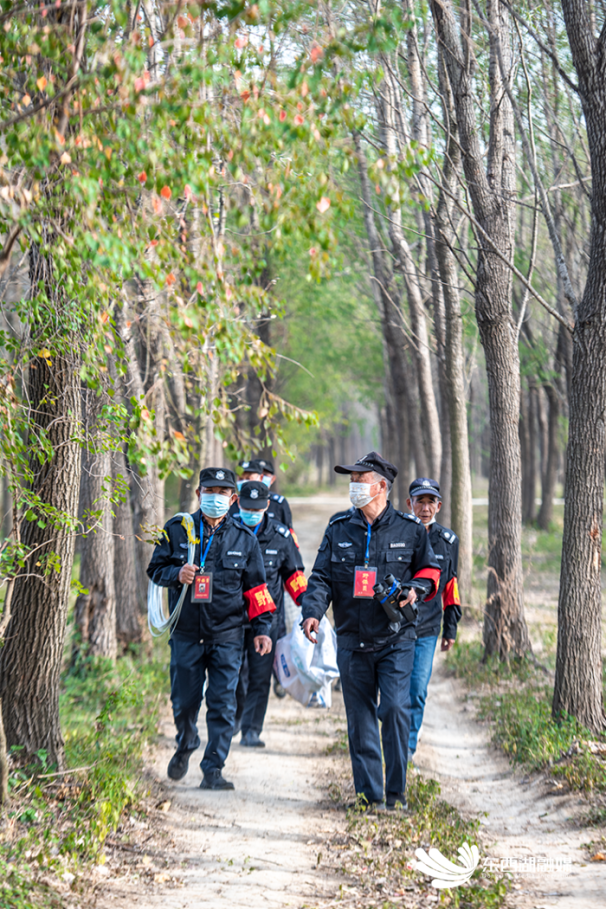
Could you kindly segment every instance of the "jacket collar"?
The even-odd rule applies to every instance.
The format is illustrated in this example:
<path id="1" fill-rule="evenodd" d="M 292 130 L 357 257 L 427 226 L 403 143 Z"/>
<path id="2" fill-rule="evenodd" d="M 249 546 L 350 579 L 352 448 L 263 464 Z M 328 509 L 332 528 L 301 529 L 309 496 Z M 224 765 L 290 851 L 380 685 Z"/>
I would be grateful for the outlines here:
<path id="1" fill-rule="evenodd" d="M 371 526 L 373 531 L 378 527 L 386 526 L 391 523 L 395 515 L 395 510 L 388 499 L 386 508 L 383 511 L 375 520 Z M 365 530 L 369 524 L 366 518 L 360 509 L 355 509 L 349 522 L 362 526 Z"/>

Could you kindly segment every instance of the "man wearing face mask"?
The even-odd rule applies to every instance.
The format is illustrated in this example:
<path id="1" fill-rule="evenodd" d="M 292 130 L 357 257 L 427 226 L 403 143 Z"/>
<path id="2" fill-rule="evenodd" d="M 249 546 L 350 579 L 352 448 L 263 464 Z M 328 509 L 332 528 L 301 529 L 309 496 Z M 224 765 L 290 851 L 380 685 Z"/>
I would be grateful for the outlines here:
<path id="1" fill-rule="evenodd" d="M 276 640 L 285 632 L 284 617 L 284 592 L 285 588 L 298 606 L 307 587 L 303 564 L 298 550 L 287 527 L 270 516 L 268 510 L 270 506 L 269 489 L 263 482 L 249 481 L 241 485 L 239 497 L 239 519 L 255 533 L 263 556 L 268 588 L 276 607 L 269 635 L 272 641 L 271 656 L 260 656 L 253 647 L 253 630 L 247 630 L 245 638 L 245 657 L 240 674 L 238 689 L 238 708 L 236 729 L 240 720 L 242 733 L 241 744 L 246 747 L 264 747 L 264 742 L 260 738 L 267 708 Z"/>
<path id="2" fill-rule="evenodd" d="M 405 794 L 410 714 L 409 688 L 415 649 L 415 601 L 435 595 L 441 573 L 422 523 L 415 516 L 395 510 L 387 498 L 398 470 L 374 450 L 354 464 L 334 467 L 337 473 L 351 474 L 350 497 L 354 509 L 332 517 L 320 547 L 302 604 L 303 630 L 312 643 L 322 618 L 332 600 L 338 646 L 337 656 L 347 717 L 349 744 L 356 794 L 369 804 L 390 810 L 406 806 Z M 383 581 L 383 590 L 376 593 L 372 587 Z M 383 782 L 383 755 L 385 762 L 385 788 Z M 379 719 L 382 723 L 382 756 Z"/>
<path id="3" fill-rule="evenodd" d="M 201 764 L 203 775 L 201 789 L 234 789 L 233 784 L 222 777 L 222 770 L 229 751 L 236 713 L 236 690 L 241 662 L 245 623 L 251 623 L 255 653 L 269 657 L 272 648 L 271 629 L 275 606 L 267 587 L 262 555 L 255 535 L 248 527 L 228 516 L 229 507 L 235 499 L 236 481 L 231 469 L 206 468 L 201 471 L 198 490 L 200 509 L 193 514 L 196 547 L 194 564 L 187 564 L 188 533 L 180 517 L 168 521 L 156 545 L 147 572 L 153 583 L 169 588 L 169 610 L 173 612 L 184 584 L 188 586 L 179 620 L 171 636 L 171 697 L 177 734 L 177 749 L 168 766 L 168 776 L 175 781 L 187 774 L 190 754 L 200 746 L 197 723 L 206 674 L 209 680 L 206 695 L 208 741 Z"/>
<path id="4" fill-rule="evenodd" d="M 418 737 L 422 722 L 437 641 L 442 627 L 441 651 L 445 652 L 451 649 L 455 642 L 458 622 L 462 615 L 458 590 L 457 577 L 459 540 L 455 533 L 437 522 L 436 517 L 442 506 L 440 487 L 436 480 L 428 478 L 417 478 L 410 484 L 407 504 L 411 511 L 420 519 L 428 534 L 431 545 L 441 568 L 440 584 L 435 596 L 431 600 L 426 599 L 420 607 L 413 669 L 410 688 L 411 702 L 411 726 L 409 740 L 409 761 L 413 758 L 417 745 Z"/>

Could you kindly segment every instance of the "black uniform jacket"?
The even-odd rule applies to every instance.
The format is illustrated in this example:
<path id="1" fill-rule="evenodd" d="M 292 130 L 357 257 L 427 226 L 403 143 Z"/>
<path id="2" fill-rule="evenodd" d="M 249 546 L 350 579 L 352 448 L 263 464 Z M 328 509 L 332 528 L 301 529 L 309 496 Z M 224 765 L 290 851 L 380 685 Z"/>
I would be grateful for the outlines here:
<path id="1" fill-rule="evenodd" d="M 333 516 L 327 528 L 303 600 L 302 616 L 304 620 L 310 617 L 321 619 L 332 601 L 339 647 L 348 650 L 375 650 L 394 640 L 397 635 L 416 638 L 414 625 L 404 625 L 395 634 L 390 630 L 388 618 L 382 606 L 372 598 L 353 598 L 355 566 L 364 566 L 368 523 L 359 508 Z M 432 596 L 438 588 L 440 572 L 425 529 L 417 517 L 395 510 L 389 501 L 385 510 L 371 526 L 368 565 L 377 569 L 377 581 L 381 581 L 388 573 L 405 583 L 414 579 Z"/>
<path id="2" fill-rule="evenodd" d="M 428 534 L 431 545 L 441 569 L 440 582 L 438 592 L 432 600 L 426 601 L 419 606 L 419 615 L 417 625 L 417 637 L 435 636 L 439 635 L 443 617 L 443 628 L 442 637 L 456 640 L 457 626 L 462 614 L 460 604 L 457 580 L 459 539 L 453 531 L 435 522 L 429 528 Z"/>
<path id="3" fill-rule="evenodd" d="M 284 496 L 277 493 L 270 492 L 269 499 L 268 515 L 280 523 L 286 525 L 291 531 L 293 526 L 292 515 L 290 507 L 288 502 Z"/>
<path id="4" fill-rule="evenodd" d="M 191 603 L 191 586 L 186 592 L 180 618 L 173 635 L 203 641 L 227 642 L 238 641 L 242 638 L 244 625 L 250 620 L 255 635 L 267 633 L 272 624 L 272 614 L 276 608 L 267 588 L 262 554 L 254 533 L 240 523 L 227 516 L 216 529 L 205 561 L 204 572 L 212 572 L 212 601 L 208 603 Z M 167 522 L 161 537 L 157 542 L 147 572 L 153 583 L 169 588 L 169 607 L 171 614 L 178 600 L 182 587 L 178 579 L 179 570 L 187 562 L 188 548 L 187 532 L 181 518 L 175 517 Z M 200 532 L 201 510 L 193 514 L 196 543 L 194 563 L 199 566 L 201 555 Z M 206 547 L 211 531 L 210 526 L 203 520 L 202 553 Z"/>
<path id="5" fill-rule="evenodd" d="M 257 539 L 262 553 L 268 588 L 281 619 L 284 612 L 284 587 L 298 606 L 301 604 L 301 599 L 307 588 L 307 583 L 304 573 L 304 568 L 300 553 L 287 526 L 271 518 L 266 513 L 257 534 Z"/>

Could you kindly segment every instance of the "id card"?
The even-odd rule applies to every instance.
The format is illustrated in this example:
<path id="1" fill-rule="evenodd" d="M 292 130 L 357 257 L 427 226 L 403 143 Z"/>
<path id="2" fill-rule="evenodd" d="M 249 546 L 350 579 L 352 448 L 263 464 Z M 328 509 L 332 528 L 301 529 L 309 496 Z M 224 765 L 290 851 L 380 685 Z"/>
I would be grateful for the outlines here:
<path id="1" fill-rule="evenodd" d="M 353 598 L 372 598 L 374 594 L 373 586 L 377 583 L 377 568 L 373 567 L 355 567 L 354 572 L 354 583 Z"/>
<path id="2" fill-rule="evenodd" d="M 196 573 L 191 590 L 191 602 L 201 602 L 208 603 L 212 602 L 212 573 Z"/>

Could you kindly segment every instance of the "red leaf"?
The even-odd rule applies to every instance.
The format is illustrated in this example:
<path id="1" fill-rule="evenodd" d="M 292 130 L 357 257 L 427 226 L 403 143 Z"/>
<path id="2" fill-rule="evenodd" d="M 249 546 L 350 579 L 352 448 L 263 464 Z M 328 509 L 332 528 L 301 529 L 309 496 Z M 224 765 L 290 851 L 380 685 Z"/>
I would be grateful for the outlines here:
<path id="1" fill-rule="evenodd" d="M 138 174 L 137 178 L 139 182 L 143 185 L 147 180 L 147 176 L 145 171 L 143 171 Z"/>
<path id="2" fill-rule="evenodd" d="M 169 200 L 171 199 L 172 193 L 171 189 L 167 186 L 166 185 L 161 188 L 160 194 L 164 199 Z"/>
<path id="3" fill-rule="evenodd" d="M 171 286 L 176 283 L 176 279 L 173 273 L 172 272 L 167 275 L 166 280 L 166 285 Z"/>
<path id="4" fill-rule="evenodd" d="M 235 47 L 239 49 L 241 49 L 245 47 L 248 43 L 248 37 L 245 35 L 238 37 L 235 42 Z"/>
<path id="5" fill-rule="evenodd" d="M 323 55 L 323 49 L 315 43 L 310 52 L 310 56 L 313 64 L 316 64 Z"/>
<path id="6" fill-rule="evenodd" d="M 280 123 L 285 121 L 287 115 L 286 112 L 287 111 L 281 110 L 279 116 Z"/>
<path id="7" fill-rule="evenodd" d="M 193 194 L 191 188 L 187 183 L 184 188 L 184 196 L 186 200 L 188 200 L 192 198 Z"/>
<path id="8" fill-rule="evenodd" d="M 322 214 L 326 212 L 330 208 L 331 203 L 329 198 L 323 196 L 316 204 L 316 209 Z"/>
<path id="9" fill-rule="evenodd" d="M 203 285 L 201 281 L 199 281 L 196 286 L 196 289 L 199 294 L 202 295 L 203 291 Z"/>
<path id="10" fill-rule="evenodd" d="M 304 122 L 304 118 L 299 114 L 297 114 L 294 119 L 294 124 L 297 125 L 302 125 Z"/>

